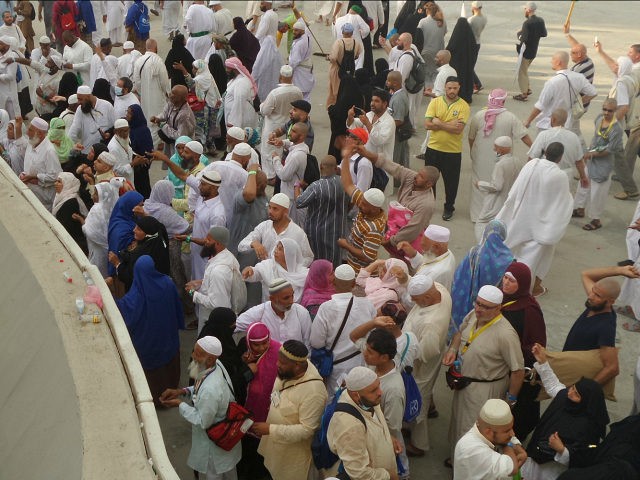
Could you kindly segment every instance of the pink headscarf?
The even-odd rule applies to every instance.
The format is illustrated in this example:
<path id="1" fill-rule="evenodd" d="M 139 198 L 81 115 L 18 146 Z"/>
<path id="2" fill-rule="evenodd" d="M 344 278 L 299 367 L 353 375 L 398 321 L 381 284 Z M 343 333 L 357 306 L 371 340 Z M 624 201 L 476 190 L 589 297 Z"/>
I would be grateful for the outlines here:
<path id="1" fill-rule="evenodd" d="M 258 87 L 254 79 L 251 74 L 243 64 L 241 60 L 236 57 L 231 57 L 226 59 L 224 64 L 226 68 L 235 69 L 243 76 L 250 80 L 254 92 L 254 96 L 258 94 Z"/>
<path id="2" fill-rule="evenodd" d="M 335 292 L 335 289 L 331 281 L 331 275 L 333 271 L 333 265 L 330 261 L 323 259 L 319 259 L 312 262 L 310 266 L 305 284 L 303 293 L 300 304 L 305 307 L 312 305 L 319 305 L 330 299 Z"/>
<path id="3" fill-rule="evenodd" d="M 256 362 L 257 370 L 253 378 L 249 383 L 247 389 L 247 398 L 244 406 L 253 413 L 253 420 L 257 422 L 262 422 L 266 421 L 270 404 L 270 397 L 277 374 L 277 366 L 278 354 L 281 344 L 271 338 L 270 332 L 267 326 L 261 322 L 255 322 L 248 327 L 246 338 L 248 349 L 251 354 L 255 355 L 250 342 L 261 342 L 269 338 L 269 347 L 260 357 Z"/>
<path id="4" fill-rule="evenodd" d="M 406 263 L 401 260 L 394 258 L 385 260 L 385 266 L 386 272 L 382 278 L 376 277 L 370 277 L 366 279 L 365 289 L 365 293 L 368 299 L 372 302 L 377 310 L 389 300 L 397 301 L 401 301 L 402 293 L 407 285 L 402 286 L 391 272 L 392 267 L 400 267 L 408 276 L 408 269 Z"/>
<path id="5" fill-rule="evenodd" d="M 495 118 L 501 113 L 505 111 L 504 104 L 508 95 L 506 91 L 502 89 L 493 89 L 488 98 L 488 105 L 484 117 L 485 121 L 485 125 L 483 129 L 484 135 L 486 137 L 490 135 L 493 130 L 495 123 Z"/>

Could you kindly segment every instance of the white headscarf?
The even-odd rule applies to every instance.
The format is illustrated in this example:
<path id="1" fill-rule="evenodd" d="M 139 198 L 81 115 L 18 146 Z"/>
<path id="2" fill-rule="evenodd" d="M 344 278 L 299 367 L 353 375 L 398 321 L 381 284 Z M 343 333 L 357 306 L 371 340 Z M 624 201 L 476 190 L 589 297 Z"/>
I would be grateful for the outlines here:
<path id="1" fill-rule="evenodd" d="M 147 214 L 155 218 L 165 226 L 169 237 L 183 233 L 188 229 L 189 225 L 188 221 L 181 217 L 171 206 L 171 202 L 175 194 L 175 188 L 172 182 L 165 180 L 161 180 L 155 183 L 151 191 L 149 199 L 144 204 L 144 209 Z"/>
<path id="2" fill-rule="evenodd" d="M 71 173 L 67 172 L 60 172 L 57 178 L 62 181 L 63 187 L 60 193 L 56 193 L 53 202 L 52 209 L 52 213 L 54 216 L 67 201 L 74 199 L 76 200 L 79 206 L 80 213 L 85 217 L 88 213 L 83 201 L 78 197 L 78 192 L 81 185 L 79 180 Z"/>
<path id="3" fill-rule="evenodd" d="M 86 218 L 82 228 L 85 235 L 88 239 L 104 248 L 108 248 L 108 226 L 112 211 L 119 197 L 117 188 L 106 182 L 96 183 L 95 188 L 98 194 L 98 203 L 94 203 Z"/>
<path id="4" fill-rule="evenodd" d="M 196 75 L 193 79 L 195 83 L 195 93 L 199 100 L 206 100 L 208 106 L 214 108 L 216 103 L 221 98 L 218 87 L 212 75 L 209 70 L 206 62 L 201 59 L 197 59 L 192 64 L 196 71 Z"/>
<path id="5" fill-rule="evenodd" d="M 277 278 L 282 278 L 288 281 L 292 286 L 294 290 L 294 301 L 299 302 L 302 296 L 309 268 L 304 266 L 302 254 L 299 245 L 293 239 L 283 238 L 278 241 L 269 258 L 258 263 L 254 268 L 254 276 L 257 274 L 263 285 L 263 296 L 268 298 L 268 286 L 271 281 Z M 281 243 L 283 247 L 286 265 L 286 269 L 277 262 L 274 257 L 275 249 Z M 257 279 L 252 281 L 258 281 Z"/>
<path id="6" fill-rule="evenodd" d="M 6 149 L 6 145 L 5 143 L 8 139 L 7 134 L 7 130 L 10 122 L 10 118 L 8 113 L 5 109 L 0 109 L 0 142 Z"/>
<path id="7" fill-rule="evenodd" d="M 618 69 L 617 78 L 621 78 L 621 77 L 630 73 L 632 69 L 633 64 L 630 58 L 626 56 L 620 56 L 617 60 Z"/>

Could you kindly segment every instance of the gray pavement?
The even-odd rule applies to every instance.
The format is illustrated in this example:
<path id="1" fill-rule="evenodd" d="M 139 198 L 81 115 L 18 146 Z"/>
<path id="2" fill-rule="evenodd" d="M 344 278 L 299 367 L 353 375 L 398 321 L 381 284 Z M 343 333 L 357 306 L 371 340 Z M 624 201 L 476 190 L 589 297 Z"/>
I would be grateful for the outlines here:
<path id="1" fill-rule="evenodd" d="M 603 228 L 595 232 L 585 232 L 581 228 L 584 221 L 572 221 L 564 238 L 558 246 L 551 271 L 545 282 L 550 292 L 540 299 L 547 326 L 549 349 L 560 349 L 571 326 L 582 310 L 585 297 L 578 274 L 582 269 L 613 264 L 626 257 L 625 232 L 635 208 L 635 202 L 624 202 L 611 198 L 619 189 L 619 184 L 613 183 L 603 219 Z M 596 34 L 607 53 L 614 58 L 626 54 L 629 44 L 640 41 L 637 35 L 637 14 L 640 2 L 611 1 L 601 2 L 577 2 L 572 19 L 572 34 L 587 46 L 596 66 L 596 80 L 599 96 L 592 103 L 591 111 L 584 116 L 581 123 L 585 138 L 589 139 L 593 132 L 593 121 L 610 87 L 613 75 L 591 46 Z M 490 89 L 500 87 L 517 94 L 514 78 L 516 34 L 524 19 L 521 1 L 485 1 L 483 10 L 488 20 L 476 69 L 485 88 L 473 98 L 472 113 L 484 107 Z M 565 1 L 538 1 L 538 14 L 545 20 L 549 36 L 541 41 L 538 57 L 531 66 L 530 73 L 534 93 L 528 102 L 522 103 L 509 99 L 505 106 L 524 120 L 529 114 L 545 80 L 551 76 L 550 57 L 557 49 L 569 50 L 561 29 L 570 4 Z M 448 456 L 447 437 L 451 395 L 442 377 L 436 384 L 435 399 L 441 416 L 430 423 L 432 448 L 424 458 L 411 460 L 412 478 L 449 479 L 452 472 L 442 466 L 442 460 Z M 621 369 L 616 388 L 617 402 L 607 402 L 612 421 L 625 417 L 630 412 L 633 390 L 632 378 L 639 349 L 639 336 L 619 328 L 618 335 Z M 473 227 L 469 219 L 470 161 L 466 141 L 455 217 L 445 225 L 452 230 L 451 248 L 459 261 L 474 243 Z M 158 412 L 169 455 L 182 479 L 192 478 L 185 464 L 190 444 L 190 429 L 175 410 Z M 316 136 L 313 154 L 320 156 L 326 152 L 329 138 L 329 124 L 325 108 L 328 63 L 320 57 L 313 57 L 317 86 L 312 95 L 312 120 Z M 459 14 L 461 1 L 441 1 L 450 33 Z M 311 27 L 326 53 L 330 50 L 332 39 L 329 27 L 313 22 Z M 161 38 L 161 19 L 152 16 L 152 33 L 160 42 L 160 55 L 164 58 L 169 47 L 168 41 Z M 182 336 L 184 366 L 195 338 L 194 332 L 184 332 Z M 411 141 L 412 167 L 418 168 L 422 162 L 412 157 L 417 153 L 424 134 L 422 130 Z M 223 2 L 236 15 L 244 15 L 245 2 Z M 438 208 L 432 221 L 441 224 L 443 187 L 438 189 Z M 305 1 L 304 8 L 308 19 L 312 20 L 314 5 L 319 2 Z M 154 182 L 165 174 L 155 164 L 151 172 Z M 524 157 L 526 150 L 523 144 L 517 144 L 515 153 Z M 391 2 L 392 22 L 397 12 L 395 2 Z M 373 50 L 376 58 L 384 54 L 383 50 Z M 423 102 L 419 115 L 425 111 L 427 102 Z M 282 18 L 289 12 L 281 10 L 278 15 Z M 465 2 L 469 15 L 471 2 Z M 532 128 L 529 133 L 534 137 L 536 132 Z"/>

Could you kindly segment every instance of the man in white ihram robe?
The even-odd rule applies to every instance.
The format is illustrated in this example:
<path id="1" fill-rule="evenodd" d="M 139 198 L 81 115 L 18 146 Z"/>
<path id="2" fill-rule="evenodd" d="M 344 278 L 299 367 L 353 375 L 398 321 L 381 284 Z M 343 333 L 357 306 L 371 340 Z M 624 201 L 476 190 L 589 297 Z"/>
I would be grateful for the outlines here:
<path id="1" fill-rule="evenodd" d="M 195 59 L 204 59 L 212 44 L 212 39 L 210 33 L 216 31 L 215 18 L 212 11 L 200 2 L 192 4 L 185 15 L 185 24 L 189 34 L 187 41 L 186 47 Z"/>
<path id="2" fill-rule="evenodd" d="M 140 104 L 147 121 L 153 116 L 161 114 L 166 104 L 171 85 L 168 76 L 163 60 L 147 44 L 147 52 L 135 61 L 133 77 L 134 89 L 140 96 Z M 159 142 L 158 131 L 158 125 L 154 123 L 149 123 L 154 144 L 157 146 Z M 157 43 L 154 49 L 157 50 Z"/>
<path id="3" fill-rule="evenodd" d="M 173 34 L 180 32 L 182 14 L 181 16 L 182 2 L 179 0 L 165 0 L 161 8 L 162 10 L 162 27 L 163 35 L 168 38 Z"/>
<path id="4" fill-rule="evenodd" d="M 506 244 L 511 250 L 515 258 L 529 266 L 535 278 L 533 295 L 541 295 L 545 290 L 541 283 L 549 271 L 556 245 L 562 238 L 570 221 L 573 209 L 573 201 L 567 176 L 558 166 L 564 151 L 563 145 L 555 141 L 546 148 L 546 159 L 531 159 L 522 169 L 511 189 L 504 205 L 496 217 L 506 224 L 507 230 Z"/>
<path id="5" fill-rule="evenodd" d="M 116 0 L 114 1 L 103 1 L 104 11 L 107 17 L 106 26 L 107 35 L 116 46 L 121 45 L 125 40 L 125 31 L 124 24 L 126 13 L 123 1 Z"/>
<path id="6" fill-rule="evenodd" d="M 310 37 L 306 32 L 306 25 L 303 19 L 298 19 L 293 27 L 293 33 L 294 37 L 289 58 L 289 64 L 293 69 L 293 84 L 300 88 L 303 94 L 303 99 L 310 102 L 310 94 L 315 84 L 315 79 L 313 73 L 313 65 L 311 59 L 313 51 Z"/>

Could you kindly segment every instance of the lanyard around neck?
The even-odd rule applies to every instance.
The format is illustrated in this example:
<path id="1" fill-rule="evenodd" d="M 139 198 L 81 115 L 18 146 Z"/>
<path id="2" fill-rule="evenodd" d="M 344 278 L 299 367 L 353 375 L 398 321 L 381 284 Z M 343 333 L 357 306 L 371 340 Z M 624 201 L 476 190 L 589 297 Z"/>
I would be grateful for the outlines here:
<path id="1" fill-rule="evenodd" d="M 494 324 L 501 318 L 501 314 L 499 314 L 493 318 L 493 319 L 476 331 L 474 326 L 471 331 L 469 338 L 465 344 L 462 349 L 462 354 L 466 353 L 466 352 L 473 341 L 482 333 L 487 329 Z M 476 323 L 477 326 L 477 320 Z"/>

